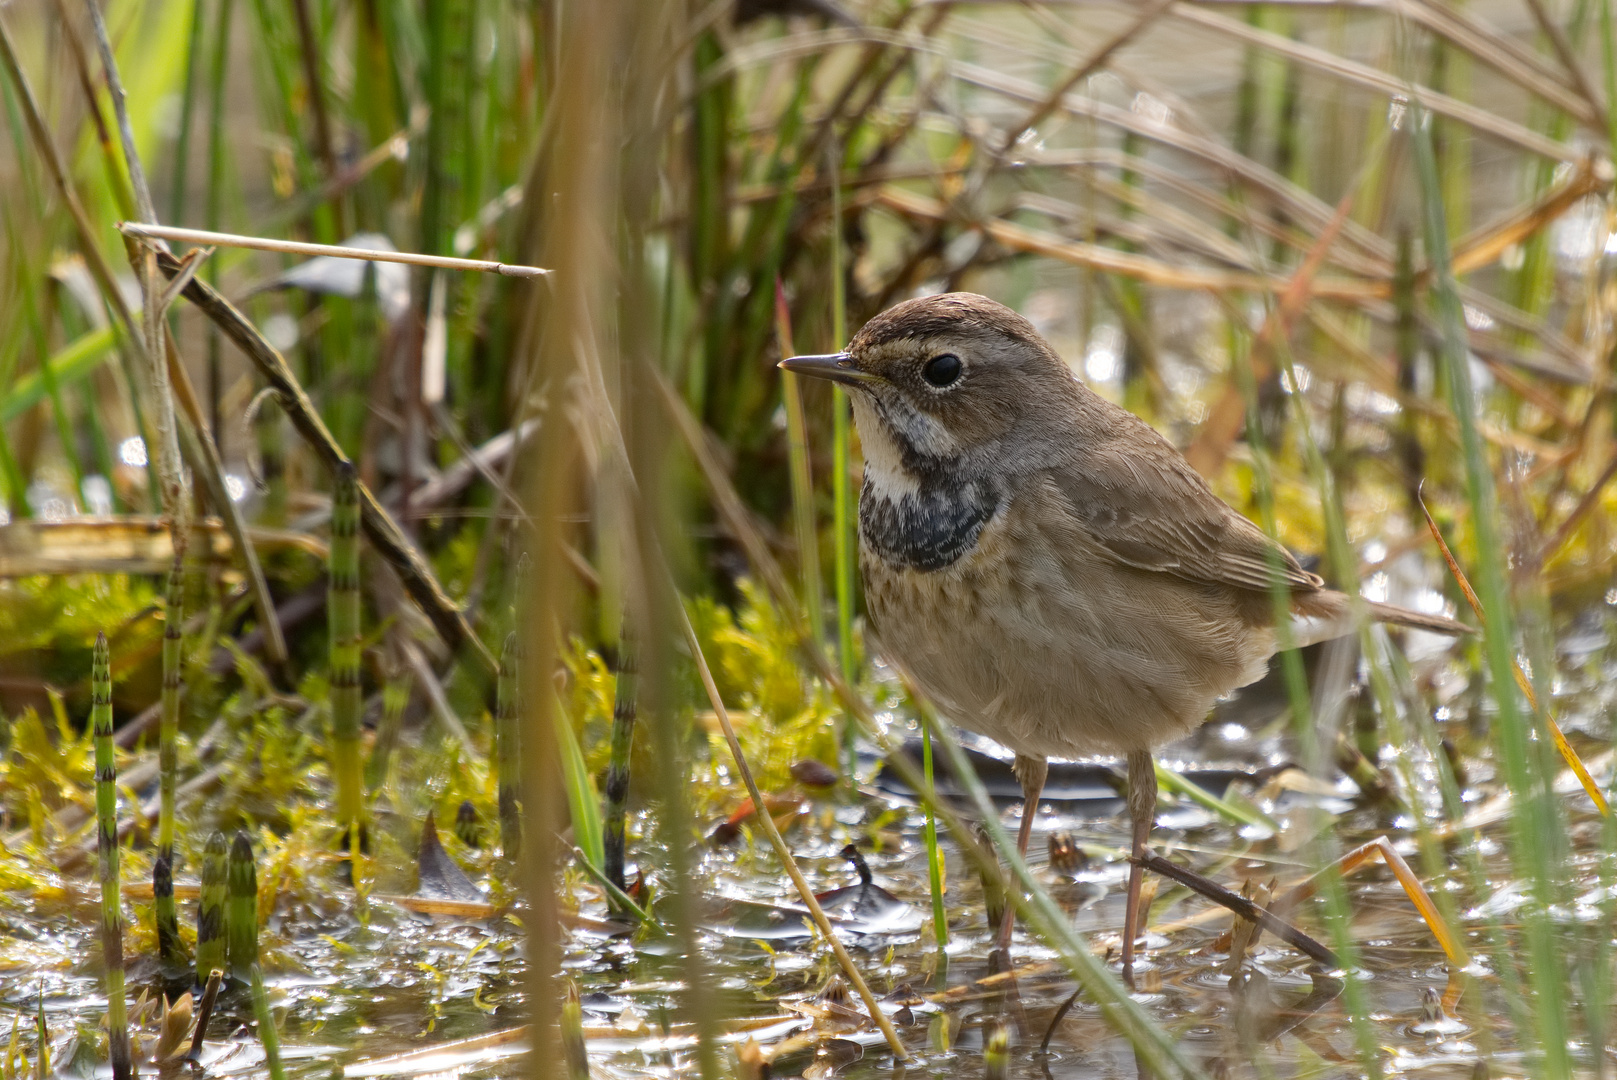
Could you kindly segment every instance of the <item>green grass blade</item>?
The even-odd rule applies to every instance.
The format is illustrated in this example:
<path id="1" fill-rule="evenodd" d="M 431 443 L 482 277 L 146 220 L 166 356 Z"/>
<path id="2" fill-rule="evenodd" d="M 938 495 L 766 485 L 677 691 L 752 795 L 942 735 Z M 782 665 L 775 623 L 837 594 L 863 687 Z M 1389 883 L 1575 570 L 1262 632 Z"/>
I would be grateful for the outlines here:
<path id="1" fill-rule="evenodd" d="M 558 713 L 559 722 L 555 726 L 566 794 L 573 825 L 573 835 L 578 846 L 584 851 L 592 865 L 599 867 L 604 863 L 604 840 L 599 798 L 589 775 L 577 737 L 564 713 Z"/>
<path id="2" fill-rule="evenodd" d="M 1550 788 L 1533 764 L 1532 734 L 1514 683 L 1515 618 L 1506 582 L 1506 557 L 1499 529 L 1498 501 L 1477 418 L 1478 403 L 1471 379 L 1469 346 L 1463 306 L 1451 271 L 1447 227 L 1440 179 L 1424 110 L 1414 100 L 1411 119 L 1412 141 L 1422 203 L 1424 236 L 1431 273 L 1431 297 L 1441 333 L 1438 356 L 1459 431 L 1477 555 L 1474 580 L 1487 621 L 1483 642 L 1492 695 L 1496 703 L 1497 750 L 1508 786 L 1518 800 L 1513 825 L 1517 868 L 1531 884 L 1534 904 L 1524 915 L 1529 968 L 1538 1022 L 1535 1034 L 1543 1057 L 1543 1075 L 1558 1079 L 1570 1075 L 1563 955 L 1555 942 L 1549 907 L 1556 901 L 1554 866 L 1561 833 Z"/>

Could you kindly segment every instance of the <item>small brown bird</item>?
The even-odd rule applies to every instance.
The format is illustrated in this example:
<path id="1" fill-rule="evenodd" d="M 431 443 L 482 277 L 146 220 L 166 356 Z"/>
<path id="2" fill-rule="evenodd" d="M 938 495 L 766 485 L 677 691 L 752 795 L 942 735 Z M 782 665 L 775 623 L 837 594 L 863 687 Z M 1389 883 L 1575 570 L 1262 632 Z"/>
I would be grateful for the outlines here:
<path id="1" fill-rule="evenodd" d="M 1289 591 L 1299 645 L 1340 635 L 1353 629 L 1349 601 L 1214 494 L 1174 447 L 1141 419 L 1100 397 L 1078 380 L 1027 320 L 1005 306 L 975 294 L 957 293 L 909 299 L 869 321 L 841 354 L 787 358 L 780 367 L 847 386 L 866 463 L 859 507 L 860 563 L 879 648 L 908 671 L 954 720 L 1011 748 L 1025 797 L 1017 843 L 1025 854 L 1049 758 L 1113 752 L 1127 757 L 1133 854 L 1143 856 L 1154 816 L 1157 789 L 1151 749 L 1200 725 L 1218 697 L 1261 678 L 1278 646 L 1271 586 L 1277 575 Z M 1131 981 L 1142 871 L 1137 862 L 1130 868 L 1122 949 L 1123 977 Z M 1446 633 L 1467 629 L 1451 619 L 1369 602 L 1377 620 Z M 1008 945 L 1011 922 L 1007 916 L 999 941 Z"/>

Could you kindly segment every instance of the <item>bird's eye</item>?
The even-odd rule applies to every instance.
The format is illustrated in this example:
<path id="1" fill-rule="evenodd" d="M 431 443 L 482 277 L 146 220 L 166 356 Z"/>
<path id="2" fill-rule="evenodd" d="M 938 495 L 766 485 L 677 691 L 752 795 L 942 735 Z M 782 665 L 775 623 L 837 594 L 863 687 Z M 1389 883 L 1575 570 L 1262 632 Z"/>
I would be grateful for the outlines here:
<path id="1" fill-rule="evenodd" d="M 938 388 L 945 388 L 957 381 L 962 371 L 962 361 L 953 353 L 945 353 L 930 358 L 922 369 L 923 378 L 932 386 Z"/>

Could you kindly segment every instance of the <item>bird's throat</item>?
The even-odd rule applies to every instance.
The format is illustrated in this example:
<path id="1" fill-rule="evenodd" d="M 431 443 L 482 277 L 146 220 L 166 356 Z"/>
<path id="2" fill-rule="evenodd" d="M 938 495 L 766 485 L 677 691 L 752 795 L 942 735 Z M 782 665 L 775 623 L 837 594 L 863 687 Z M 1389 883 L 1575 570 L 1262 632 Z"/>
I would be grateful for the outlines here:
<path id="1" fill-rule="evenodd" d="M 999 500 L 994 493 L 978 482 L 895 483 L 867 465 L 860 497 L 859 514 L 861 540 L 870 553 L 891 566 L 927 572 L 945 569 L 975 548 L 981 530 L 997 511 Z"/>

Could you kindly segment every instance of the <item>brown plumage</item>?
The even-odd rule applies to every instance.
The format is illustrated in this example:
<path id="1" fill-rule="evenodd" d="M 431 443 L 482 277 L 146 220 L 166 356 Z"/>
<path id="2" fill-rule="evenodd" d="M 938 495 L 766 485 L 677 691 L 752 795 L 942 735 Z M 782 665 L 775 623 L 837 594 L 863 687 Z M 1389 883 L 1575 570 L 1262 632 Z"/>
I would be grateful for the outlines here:
<path id="1" fill-rule="evenodd" d="M 880 650 L 906 668 L 955 721 L 1013 748 L 1026 797 L 1018 843 L 1026 846 L 1047 757 L 1109 752 L 1128 756 L 1136 855 L 1143 852 L 1156 797 L 1150 750 L 1202 723 L 1217 698 L 1262 676 L 1277 645 L 1271 584 L 1278 577 L 1287 587 L 1300 644 L 1351 631 L 1350 599 L 1301 567 L 1291 554 L 1216 496 L 1176 449 L 1146 423 L 1083 386 L 1026 319 L 992 300 L 962 292 L 911 299 L 870 320 L 840 355 L 787 359 L 781 366 L 848 385 L 866 462 L 860 505 L 861 567 Z M 1377 619 L 1449 633 L 1466 629 L 1453 620 L 1371 603 Z M 1139 875 L 1131 873 L 1124 943 L 1124 972 L 1131 975 Z"/>

